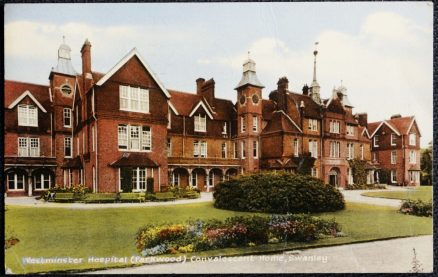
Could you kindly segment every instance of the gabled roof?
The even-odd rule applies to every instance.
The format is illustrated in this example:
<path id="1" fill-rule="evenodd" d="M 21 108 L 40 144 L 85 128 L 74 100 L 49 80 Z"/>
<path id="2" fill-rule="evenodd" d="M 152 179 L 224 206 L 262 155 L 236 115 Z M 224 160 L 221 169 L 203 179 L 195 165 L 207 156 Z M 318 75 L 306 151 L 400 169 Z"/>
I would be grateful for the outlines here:
<path id="1" fill-rule="evenodd" d="M 138 52 L 136 48 L 134 48 L 124 57 L 108 72 L 96 83 L 96 85 L 101 86 L 124 65 L 133 57 L 136 56 L 152 77 L 166 96 L 167 98 L 171 97 L 169 93 L 162 83 L 160 82 L 158 78 L 153 72 L 150 67 L 141 56 Z"/>
<path id="2" fill-rule="evenodd" d="M 272 118 L 263 130 L 262 133 L 264 134 L 268 133 L 281 132 L 290 132 L 301 133 L 302 131 L 300 127 L 283 111 L 281 110 L 277 110 L 279 111 L 275 111 L 272 115 Z"/>
<path id="3" fill-rule="evenodd" d="M 178 111 L 176 109 L 170 101 L 168 101 L 169 108 L 176 114 L 174 115 L 179 115 Z"/>
<path id="4" fill-rule="evenodd" d="M 414 116 L 410 116 L 408 117 L 404 117 L 394 118 L 387 121 L 389 122 L 398 129 L 400 133 L 405 134 L 409 134 L 410 131 L 412 127 L 415 122 L 415 118 Z M 419 132 L 420 134 L 420 130 L 418 130 Z"/>
<path id="5" fill-rule="evenodd" d="M 8 107 L 8 109 L 12 109 L 27 96 L 31 98 L 31 99 L 38 107 L 41 110 L 45 113 L 47 112 L 45 108 L 42 105 L 32 94 L 29 90 L 24 91 L 19 97 L 15 99 L 15 101 L 11 103 Z"/>
<path id="6" fill-rule="evenodd" d="M 367 138 L 371 138 L 370 134 L 369 133 L 367 128 L 362 126 L 358 126 L 359 131 L 363 137 L 365 133 L 367 136 Z"/>
<path id="7" fill-rule="evenodd" d="M 211 120 L 212 118 L 213 120 L 213 116 L 210 112 L 209 109 L 205 104 L 203 100 L 200 100 L 196 106 L 192 109 L 190 115 L 189 113 L 189 117 L 192 117 L 193 115 L 199 107 L 202 107 L 205 111 Z"/>
<path id="8" fill-rule="evenodd" d="M 376 128 L 375 128 L 370 137 L 374 137 L 374 136 L 376 133 L 381 127 L 384 123 L 387 126 L 399 136 L 401 135 L 399 131 L 390 123 L 385 120 L 381 122 L 380 123 Z M 370 123 L 373 124 L 373 128 L 375 123 Z M 370 126 L 370 124 L 367 125 Z"/>
<path id="9" fill-rule="evenodd" d="M 27 91 L 31 92 L 32 96 L 43 106 L 46 111 L 51 111 L 51 102 L 50 98 L 49 87 L 44 85 L 35 84 L 16 81 L 4 80 L 4 109 L 8 108 L 13 102 L 25 92 Z"/>

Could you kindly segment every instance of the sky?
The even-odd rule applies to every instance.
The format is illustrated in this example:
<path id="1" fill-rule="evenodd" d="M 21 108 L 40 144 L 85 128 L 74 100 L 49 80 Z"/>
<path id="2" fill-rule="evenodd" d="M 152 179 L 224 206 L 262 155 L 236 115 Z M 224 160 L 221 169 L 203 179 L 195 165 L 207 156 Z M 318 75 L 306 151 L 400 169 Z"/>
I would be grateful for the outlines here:
<path id="1" fill-rule="evenodd" d="M 135 46 L 166 88 L 196 93 L 196 78 L 215 79 L 215 96 L 236 101 L 235 87 L 241 79 L 243 62 L 250 56 L 256 63 L 258 79 L 265 85 L 263 95 L 266 99 L 270 92 L 276 89 L 278 78 L 285 76 L 289 79 L 289 89 L 299 93 L 305 83 L 310 85 L 313 75 L 313 56 L 314 44 L 318 41 L 317 78 L 320 85 L 322 99 L 331 97 L 334 86 L 344 85 L 355 112 L 367 112 L 369 122 L 385 120 L 396 114 L 404 116 L 415 115 L 422 135 L 421 144 L 424 148 L 432 140 L 433 132 L 433 2 L 375 2 L 269 3 L 199 3 L 63 4 L 5 4 L 5 79 L 29 82 L 47 85 L 50 71 L 57 63 L 57 51 L 63 37 L 72 50 L 72 63 L 77 72 L 81 71 L 80 49 L 87 37 L 92 45 L 92 70 L 106 73 Z"/>

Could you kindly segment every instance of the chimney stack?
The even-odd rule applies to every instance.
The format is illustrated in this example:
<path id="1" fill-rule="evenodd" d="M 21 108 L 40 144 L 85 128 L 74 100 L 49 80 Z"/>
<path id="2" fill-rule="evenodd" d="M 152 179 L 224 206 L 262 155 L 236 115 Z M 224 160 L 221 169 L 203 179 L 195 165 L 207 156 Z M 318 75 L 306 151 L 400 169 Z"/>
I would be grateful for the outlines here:
<path id="1" fill-rule="evenodd" d="M 281 77 L 277 83 L 278 87 L 277 88 L 277 106 L 278 110 L 282 110 L 286 112 L 287 110 L 287 97 L 288 85 L 289 81 L 288 81 L 287 77 Z"/>
<path id="2" fill-rule="evenodd" d="M 401 114 L 394 114 L 396 115 L 392 115 L 390 118 L 390 119 L 401 118 Z"/>
<path id="3" fill-rule="evenodd" d="M 360 113 L 356 115 L 357 117 L 357 119 L 360 125 L 366 127 L 367 127 L 367 113 Z"/>
<path id="4" fill-rule="evenodd" d="M 214 107 L 215 89 L 215 82 L 213 78 L 206 81 L 204 82 L 201 89 L 201 94 L 207 101 L 211 107 Z"/>
<path id="5" fill-rule="evenodd" d="M 92 85 L 91 63 L 91 44 L 88 39 L 86 39 L 81 49 L 82 63 L 82 75 L 84 86 L 84 90 L 82 90 L 86 93 Z"/>
<path id="6" fill-rule="evenodd" d="M 309 93 L 309 88 L 307 84 L 305 84 L 302 89 L 303 95 L 308 95 Z"/>
<path id="7" fill-rule="evenodd" d="M 202 88 L 203 84 L 204 86 L 205 80 L 204 78 L 198 78 L 196 81 L 197 91 L 196 89 L 197 95 L 201 95 Z"/>

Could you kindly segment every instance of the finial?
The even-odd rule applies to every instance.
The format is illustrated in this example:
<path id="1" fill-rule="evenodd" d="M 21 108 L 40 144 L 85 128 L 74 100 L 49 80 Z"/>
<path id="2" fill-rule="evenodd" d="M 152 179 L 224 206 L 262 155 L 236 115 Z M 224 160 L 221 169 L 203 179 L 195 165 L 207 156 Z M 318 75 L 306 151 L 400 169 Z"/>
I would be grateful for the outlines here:
<path id="1" fill-rule="evenodd" d="M 315 57 L 316 57 L 316 56 L 318 53 L 317 48 L 317 44 L 318 46 L 319 42 L 315 42 L 315 49 L 313 53 Z"/>
<path id="2" fill-rule="evenodd" d="M 65 43 L 65 35 L 62 36 L 63 42 L 64 45 Z"/>

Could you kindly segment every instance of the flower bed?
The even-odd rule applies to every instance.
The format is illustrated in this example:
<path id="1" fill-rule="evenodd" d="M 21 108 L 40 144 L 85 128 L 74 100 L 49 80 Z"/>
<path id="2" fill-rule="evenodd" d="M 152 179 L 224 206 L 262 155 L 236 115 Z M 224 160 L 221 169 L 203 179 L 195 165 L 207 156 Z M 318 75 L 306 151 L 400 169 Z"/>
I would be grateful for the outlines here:
<path id="1" fill-rule="evenodd" d="M 136 239 L 136 246 L 139 252 L 144 256 L 150 256 L 162 254 L 169 254 L 184 253 L 231 247 L 253 246 L 262 244 L 286 242 L 291 241 L 303 242 L 316 240 L 323 237 L 334 237 L 342 235 L 339 224 L 333 220 L 325 220 L 307 215 L 301 215 L 288 214 L 286 215 L 276 215 L 268 217 L 257 216 L 247 217 L 234 217 L 228 218 L 224 221 L 213 220 L 203 221 L 199 220 L 195 221 L 190 221 L 184 224 L 156 225 L 147 225 L 138 231 Z"/>
<path id="2" fill-rule="evenodd" d="M 432 202 L 424 202 L 421 200 L 404 200 L 399 210 L 402 213 L 410 215 L 422 216 L 431 217 L 433 213 L 433 211 Z"/>

